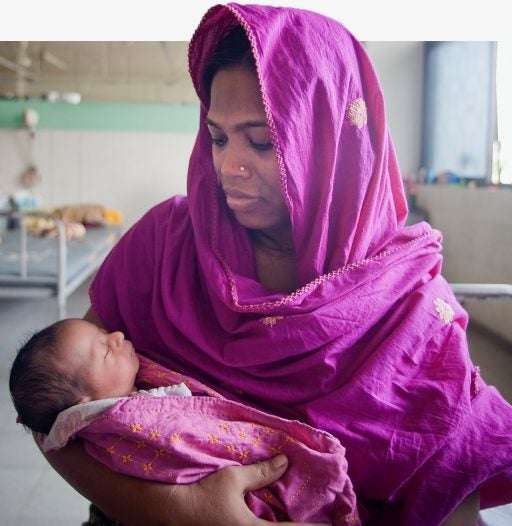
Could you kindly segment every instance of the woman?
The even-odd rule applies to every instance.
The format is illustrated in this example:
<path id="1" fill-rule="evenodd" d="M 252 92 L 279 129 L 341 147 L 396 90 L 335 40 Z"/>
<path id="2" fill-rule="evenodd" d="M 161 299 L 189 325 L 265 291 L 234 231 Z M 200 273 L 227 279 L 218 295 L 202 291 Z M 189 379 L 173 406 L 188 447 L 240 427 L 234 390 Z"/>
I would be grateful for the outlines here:
<path id="1" fill-rule="evenodd" d="M 493 388 L 486 386 L 469 360 L 465 332 L 467 317 L 441 276 L 440 235 L 425 223 L 403 228 L 407 210 L 396 158 L 386 124 L 382 92 L 363 47 L 340 24 L 322 16 L 299 10 L 231 4 L 210 9 L 192 39 L 189 54 L 191 76 L 202 103 L 200 129 L 190 161 L 187 198 L 176 197 L 155 207 L 124 237 L 100 270 L 91 288 L 92 310 L 87 317 L 111 330 L 122 330 L 147 357 L 194 377 L 232 398 L 284 417 L 298 419 L 335 434 L 346 448 L 349 469 L 363 523 L 403 525 L 475 524 L 478 508 L 505 502 L 512 499 L 512 409 Z M 286 460 L 280 457 L 263 464 L 222 471 L 187 487 L 147 485 L 113 475 L 93 464 L 75 447 L 49 459 L 59 472 L 102 509 L 126 524 L 263 525 L 243 505 L 243 492 L 274 482 L 284 471 Z M 241 43 L 218 43 L 238 25 L 250 44 L 246 54 Z M 226 49 L 242 51 L 226 58 Z"/>

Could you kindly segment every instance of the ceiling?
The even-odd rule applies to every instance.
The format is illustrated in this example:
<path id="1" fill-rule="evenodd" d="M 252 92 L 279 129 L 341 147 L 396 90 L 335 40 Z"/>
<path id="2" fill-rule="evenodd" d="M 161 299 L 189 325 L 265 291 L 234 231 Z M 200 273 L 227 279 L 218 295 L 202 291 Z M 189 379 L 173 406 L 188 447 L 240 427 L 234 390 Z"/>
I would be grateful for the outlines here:
<path id="1" fill-rule="evenodd" d="M 187 55 L 188 41 L 134 41 L 130 42 L 110 41 L 106 42 L 94 41 L 79 42 L 53 41 L 46 42 L 24 41 L 0 41 L 0 98 L 49 98 L 55 100 L 63 99 L 62 93 L 79 93 L 81 100 L 98 101 L 106 100 L 148 102 L 188 103 L 197 101 L 188 73 Z"/>

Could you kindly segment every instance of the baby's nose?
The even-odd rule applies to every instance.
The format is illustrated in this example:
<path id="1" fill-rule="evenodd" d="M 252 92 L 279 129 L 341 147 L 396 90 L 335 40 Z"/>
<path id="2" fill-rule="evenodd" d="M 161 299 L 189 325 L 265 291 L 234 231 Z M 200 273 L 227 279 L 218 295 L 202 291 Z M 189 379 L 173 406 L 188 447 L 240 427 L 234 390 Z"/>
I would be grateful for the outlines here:
<path id="1" fill-rule="evenodd" d="M 122 344 L 124 340 L 124 335 L 121 331 L 117 331 L 112 333 L 111 333 L 110 337 L 113 343 L 117 346 L 123 345 Z"/>

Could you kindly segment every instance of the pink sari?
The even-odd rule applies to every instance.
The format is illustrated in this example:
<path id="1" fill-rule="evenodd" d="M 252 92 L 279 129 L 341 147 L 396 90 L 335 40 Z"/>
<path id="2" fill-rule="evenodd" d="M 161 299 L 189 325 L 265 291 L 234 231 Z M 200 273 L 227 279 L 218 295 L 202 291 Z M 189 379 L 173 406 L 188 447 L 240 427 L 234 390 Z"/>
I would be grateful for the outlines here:
<path id="1" fill-rule="evenodd" d="M 374 518 L 378 524 L 437 526 L 468 494 L 480 488 L 483 508 L 512 501 L 512 409 L 494 388 L 486 385 L 471 362 L 466 341 L 467 316 L 441 275 L 441 236 L 426 223 L 404 228 L 407 211 L 401 178 L 387 125 L 381 88 L 362 45 L 339 23 L 314 13 L 296 9 L 230 4 L 213 7 L 204 17 L 190 44 L 190 72 L 202 104 L 199 131 L 189 165 L 187 197 L 175 197 L 155 207 L 126 234 L 101 268 L 91 288 L 92 306 L 108 329 L 122 329 L 141 352 L 156 361 L 200 380 L 229 397 L 282 417 L 295 418 L 337 436 L 346 449 L 349 471 L 363 518 Z M 238 225 L 227 208 L 212 165 L 210 136 L 204 122 L 209 102 L 201 84 L 202 72 L 218 40 L 237 23 L 245 28 L 255 56 L 261 91 L 281 173 L 281 187 L 290 212 L 301 288 L 291 294 L 271 292 L 258 282 L 253 253 L 246 231 Z"/>

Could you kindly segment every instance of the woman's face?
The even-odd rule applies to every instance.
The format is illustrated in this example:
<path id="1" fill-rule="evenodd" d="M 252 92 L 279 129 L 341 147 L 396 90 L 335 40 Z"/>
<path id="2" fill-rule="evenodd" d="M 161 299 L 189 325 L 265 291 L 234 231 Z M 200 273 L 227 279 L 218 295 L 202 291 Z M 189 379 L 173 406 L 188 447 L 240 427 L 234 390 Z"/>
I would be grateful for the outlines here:
<path id="1" fill-rule="evenodd" d="M 279 169 L 264 111 L 256 75 L 246 67 L 239 66 L 220 70 L 213 79 L 211 90 L 211 103 L 206 121 L 212 138 L 212 152 L 215 169 L 226 197 L 227 206 L 232 210 L 239 223 L 247 228 L 261 230 L 271 230 L 289 227 L 289 214 L 282 195 Z"/>

